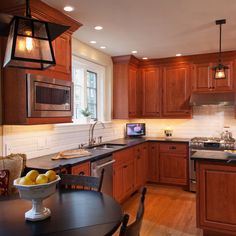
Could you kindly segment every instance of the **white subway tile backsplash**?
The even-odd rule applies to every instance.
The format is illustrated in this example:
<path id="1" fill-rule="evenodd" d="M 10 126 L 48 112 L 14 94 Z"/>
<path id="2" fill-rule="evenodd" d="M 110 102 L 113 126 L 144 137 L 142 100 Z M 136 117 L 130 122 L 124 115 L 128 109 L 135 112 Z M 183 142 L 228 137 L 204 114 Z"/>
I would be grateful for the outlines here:
<path id="1" fill-rule="evenodd" d="M 236 121 L 234 117 L 234 107 L 210 106 L 194 107 L 193 112 L 193 119 L 139 119 L 127 121 L 128 120 L 114 120 L 113 122 L 105 124 L 106 129 L 103 129 L 101 125 L 97 125 L 94 132 L 94 136 L 97 137 L 102 135 L 105 142 L 111 140 L 124 137 L 124 133 L 125 123 L 130 122 L 145 122 L 146 126 L 147 136 L 154 137 L 164 136 L 164 129 L 169 126 L 173 129 L 173 136 L 176 137 L 190 138 L 196 136 L 220 136 L 224 126 L 226 125 L 230 126 L 230 130 L 236 138 Z M 77 148 L 80 143 L 84 143 L 88 141 L 88 135 L 89 125 L 47 125 L 25 126 L 3 126 L 3 155 L 7 155 L 11 152 L 15 153 L 19 152 L 26 153 L 28 158 L 32 158 L 74 148 Z"/>

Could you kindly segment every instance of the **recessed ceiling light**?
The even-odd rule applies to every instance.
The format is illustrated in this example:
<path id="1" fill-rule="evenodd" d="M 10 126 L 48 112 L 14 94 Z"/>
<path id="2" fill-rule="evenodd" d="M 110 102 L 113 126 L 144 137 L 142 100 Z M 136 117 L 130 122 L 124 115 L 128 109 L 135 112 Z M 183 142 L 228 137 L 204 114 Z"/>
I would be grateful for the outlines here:
<path id="1" fill-rule="evenodd" d="M 176 54 L 177 57 L 182 56 L 182 55 L 183 54 L 180 53 Z"/>
<path id="2" fill-rule="evenodd" d="M 92 41 L 94 40 L 90 41 L 91 44 L 96 44 L 96 41 Z"/>
<path id="3" fill-rule="evenodd" d="M 68 12 L 72 12 L 74 9 L 74 7 L 70 6 L 65 6 L 64 9 L 64 11 Z"/>
<path id="4" fill-rule="evenodd" d="M 146 57 L 141 58 L 144 60 L 145 60 L 149 59 Z"/>
<path id="5" fill-rule="evenodd" d="M 132 53 L 132 54 L 136 54 L 137 52 L 137 50 L 133 50 Z"/>
<path id="6" fill-rule="evenodd" d="M 107 47 L 104 46 L 100 46 L 101 49 L 105 49 Z"/>
<path id="7" fill-rule="evenodd" d="M 94 29 L 97 30 L 102 30 L 104 28 L 101 26 L 95 26 Z"/>

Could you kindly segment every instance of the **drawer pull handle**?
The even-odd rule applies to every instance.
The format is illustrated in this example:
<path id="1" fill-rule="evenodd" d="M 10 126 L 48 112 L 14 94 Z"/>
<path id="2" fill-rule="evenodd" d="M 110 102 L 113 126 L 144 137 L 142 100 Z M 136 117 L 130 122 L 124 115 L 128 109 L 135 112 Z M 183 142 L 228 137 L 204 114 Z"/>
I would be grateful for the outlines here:
<path id="1" fill-rule="evenodd" d="M 171 150 L 175 150 L 176 148 L 176 146 L 172 146 L 168 148 Z"/>
<path id="2" fill-rule="evenodd" d="M 125 165 L 124 164 L 123 168 L 127 168 L 129 166 Z"/>

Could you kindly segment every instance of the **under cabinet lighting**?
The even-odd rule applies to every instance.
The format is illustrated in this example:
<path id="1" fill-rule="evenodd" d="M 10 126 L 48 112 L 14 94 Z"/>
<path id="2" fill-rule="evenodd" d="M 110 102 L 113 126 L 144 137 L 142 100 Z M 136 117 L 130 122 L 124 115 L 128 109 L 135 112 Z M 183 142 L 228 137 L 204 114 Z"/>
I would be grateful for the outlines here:
<path id="1" fill-rule="evenodd" d="M 102 30 L 104 28 L 101 26 L 95 26 L 94 29 L 97 30 Z"/>
<path id="2" fill-rule="evenodd" d="M 64 11 L 69 12 L 70 12 L 74 11 L 74 7 L 70 6 L 65 6 L 64 9 Z"/>
<path id="3" fill-rule="evenodd" d="M 179 53 L 175 55 L 177 56 L 175 57 L 178 57 L 183 56 L 181 55 L 183 54 Z"/>
<path id="4" fill-rule="evenodd" d="M 145 60 L 149 59 L 146 57 L 141 58 L 144 60 Z"/>
<path id="5" fill-rule="evenodd" d="M 137 50 L 133 50 L 132 53 L 133 54 L 137 54 Z"/>
<path id="6" fill-rule="evenodd" d="M 94 40 L 90 41 L 91 44 L 96 44 L 96 41 L 92 41 Z"/>
<path id="7" fill-rule="evenodd" d="M 104 46 L 100 46 L 101 49 L 105 49 L 107 47 Z"/>

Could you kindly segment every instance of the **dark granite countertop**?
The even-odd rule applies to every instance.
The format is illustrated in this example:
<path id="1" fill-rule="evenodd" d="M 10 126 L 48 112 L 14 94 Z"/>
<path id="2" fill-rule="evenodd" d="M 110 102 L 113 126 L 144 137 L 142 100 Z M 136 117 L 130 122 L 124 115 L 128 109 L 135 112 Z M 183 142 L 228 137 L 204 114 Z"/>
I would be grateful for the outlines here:
<path id="1" fill-rule="evenodd" d="M 60 166 L 69 166 L 67 167 L 76 165 L 81 164 L 87 161 L 93 161 L 112 155 L 112 153 L 126 148 L 140 144 L 146 142 L 158 141 L 159 142 L 183 142 L 187 143 L 191 140 L 189 139 L 185 138 L 178 138 L 166 139 L 163 137 L 147 137 L 143 138 L 124 138 L 108 141 L 104 143 L 114 144 L 121 145 L 111 149 L 88 149 L 91 153 L 91 155 L 89 156 L 70 159 L 66 159 L 54 160 L 50 159 L 54 156 L 58 154 L 57 153 L 30 159 L 28 159 L 26 164 L 27 168 L 34 169 L 45 170 L 52 169 L 56 169 Z"/>
<path id="2" fill-rule="evenodd" d="M 191 157 L 191 159 L 196 160 L 214 161 L 218 161 L 228 163 L 235 163 L 236 165 L 236 156 L 233 156 L 229 155 L 223 151 L 219 151 L 205 150 L 198 150 L 200 151 L 196 151 Z"/>

